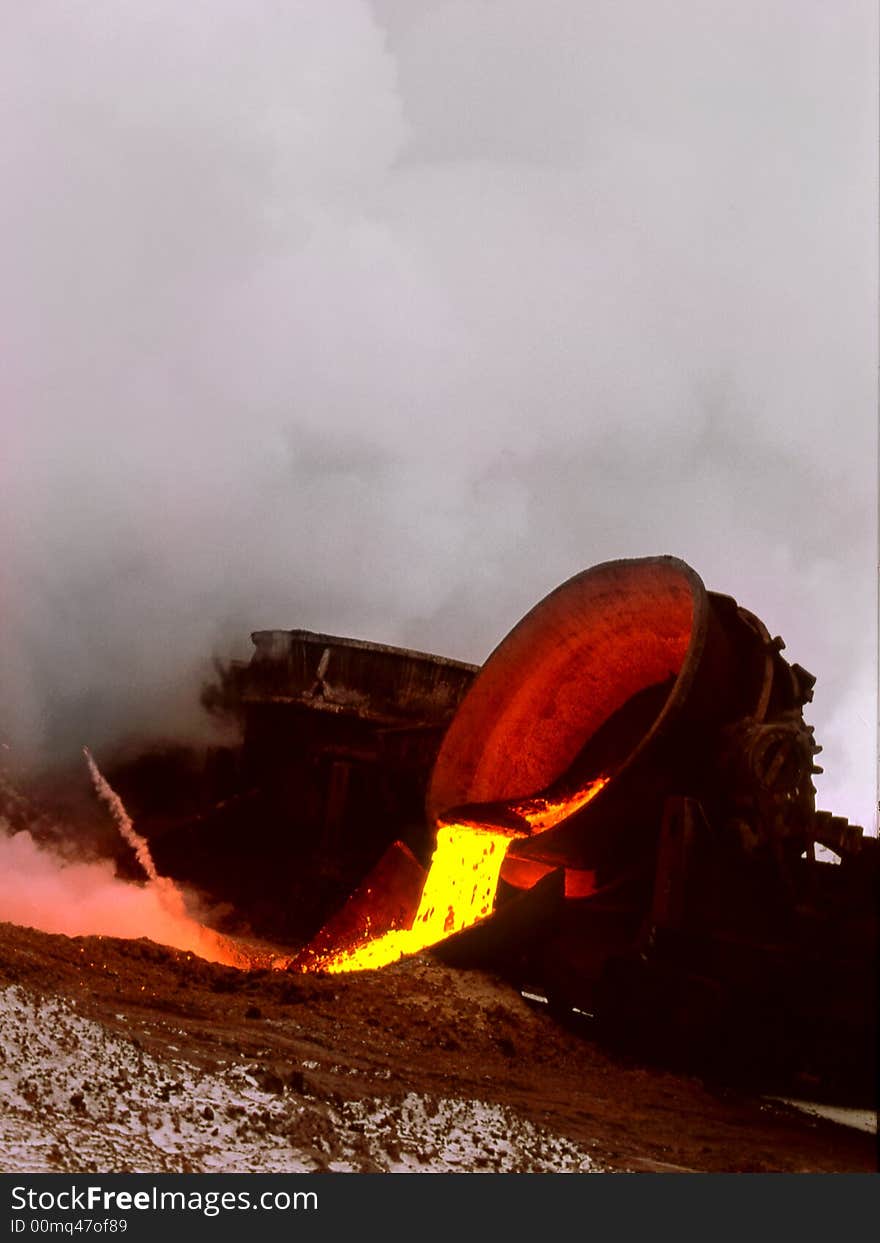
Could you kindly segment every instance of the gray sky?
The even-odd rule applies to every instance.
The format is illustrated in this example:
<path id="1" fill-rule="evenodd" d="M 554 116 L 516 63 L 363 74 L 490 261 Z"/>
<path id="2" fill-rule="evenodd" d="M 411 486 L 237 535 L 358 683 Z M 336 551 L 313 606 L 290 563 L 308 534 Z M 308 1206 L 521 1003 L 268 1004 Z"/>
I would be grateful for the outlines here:
<path id="1" fill-rule="evenodd" d="M 84 742 L 99 748 L 124 731 L 192 728 L 197 684 L 210 653 L 247 655 L 251 628 L 300 626 L 412 646 L 479 662 L 527 608 L 572 572 L 613 557 L 673 552 L 758 614 L 819 679 L 810 717 L 825 748 L 820 804 L 873 825 L 876 697 L 877 21 L 874 0 L 373 0 L 34 0 L 7 8 L 0 51 L 2 157 L 3 528 L 0 725 L 20 750 L 53 755 Z"/>

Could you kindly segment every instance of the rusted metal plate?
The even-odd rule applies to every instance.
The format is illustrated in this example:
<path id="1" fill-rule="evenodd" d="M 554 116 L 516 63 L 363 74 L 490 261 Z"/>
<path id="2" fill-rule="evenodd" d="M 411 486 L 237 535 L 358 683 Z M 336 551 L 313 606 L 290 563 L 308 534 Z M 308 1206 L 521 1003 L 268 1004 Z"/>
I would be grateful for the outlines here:
<path id="1" fill-rule="evenodd" d="M 250 664 L 238 676 L 238 691 L 243 704 L 268 703 L 294 704 L 329 713 L 341 713 L 384 725 L 445 722 L 452 716 L 474 677 L 477 667 L 430 654 L 303 630 L 254 632 L 252 636 L 256 651 Z"/>

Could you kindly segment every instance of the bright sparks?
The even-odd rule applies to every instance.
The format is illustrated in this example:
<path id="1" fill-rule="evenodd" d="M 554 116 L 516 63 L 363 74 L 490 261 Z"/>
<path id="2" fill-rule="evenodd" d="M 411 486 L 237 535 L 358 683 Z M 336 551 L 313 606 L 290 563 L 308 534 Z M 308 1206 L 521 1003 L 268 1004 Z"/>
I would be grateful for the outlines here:
<path id="1" fill-rule="evenodd" d="M 183 894 L 173 880 L 158 873 L 146 839 L 137 833 L 120 797 L 103 776 L 88 749 L 84 747 L 83 751 L 96 793 L 108 808 L 120 834 L 134 852 L 147 877 L 148 885 L 156 897 L 159 906 L 170 921 L 176 946 L 193 952 L 204 959 L 247 970 L 253 965 L 248 955 L 240 950 L 230 939 L 199 923 L 188 914 Z M 144 935 L 148 935 L 149 930 L 145 928 Z"/>

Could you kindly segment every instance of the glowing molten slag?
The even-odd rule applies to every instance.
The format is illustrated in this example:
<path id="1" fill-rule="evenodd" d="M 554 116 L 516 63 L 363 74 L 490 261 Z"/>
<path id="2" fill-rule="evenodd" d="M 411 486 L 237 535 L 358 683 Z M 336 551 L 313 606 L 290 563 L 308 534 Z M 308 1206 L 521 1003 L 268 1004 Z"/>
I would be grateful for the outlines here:
<path id="1" fill-rule="evenodd" d="M 575 813 L 595 797 L 608 782 L 609 777 L 599 777 L 583 787 L 571 796 L 555 799 L 546 798 L 541 796 L 510 805 L 510 810 L 527 821 L 533 834 L 548 830 Z"/>
<path id="2" fill-rule="evenodd" d="M 390 931 L 379 937 L 319 959 L 310 969 L 334 973 L 378 968 L 433 945 L 489 916 L 492 911 L 502 864 L 512 842 L 528 834 L 488 823 L 442 821 L 438 822 L 435 848 L 416 915 L 410 928 Z M 531 832 L 543 832 L 579 810 L 607 784 L 608 778 L 602 777 L 592 781 L 568 798 L 552 800 L 539 797 L 511 805 L 508 809 L 527 823 Z"/>

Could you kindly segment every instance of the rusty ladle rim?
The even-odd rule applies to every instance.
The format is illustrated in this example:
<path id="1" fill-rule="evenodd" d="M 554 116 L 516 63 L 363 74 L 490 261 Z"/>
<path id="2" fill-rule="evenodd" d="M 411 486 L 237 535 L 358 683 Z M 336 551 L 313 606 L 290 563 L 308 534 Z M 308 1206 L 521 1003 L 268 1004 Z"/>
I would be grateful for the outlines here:
<path id="1" fill-rule="evenodd" d="M 484 663 L 471 688 L 478 687 L 481 675 L 514 635 L 540 612 L 552 600 L 572 590 L 574 585 L 592 577 L 623 569 L 656 565 L 675 569 L 690 589 L 693 606 L 689 642 L 678 673 L 659 714 L 639 742 L 616 769 L 610 782 L 580 814 L 591 817 L 596 808 L 604 805 L 619 785 L 621 775 L 634 768 L 649 749 L 653 748 L 675 722 L 689 697 L 699 672 L 706 645 L 711 604 L 710 595 L 698 573 L 686 562 L 674 556 L 615 559 L 600 563 L 574 575 L 551 591 L 530 609 L 499 643 Z M 433 804 L 433 776 L 428 788 L 428 817 L 433 822 L 455 815 L 455 807 L 439 808 Z M 530 795 L 537 798 L 559 787 L 573 771 L 570 765 L 546 786 Z M 471 815 L 481 806 L 492 807 L 512 800 L 499 799 L 486 803 L 465 803 Z M 563 826 L 539 835 L 547 844 Z M 449 728 L 454 730 L 454 716 Z"/>

